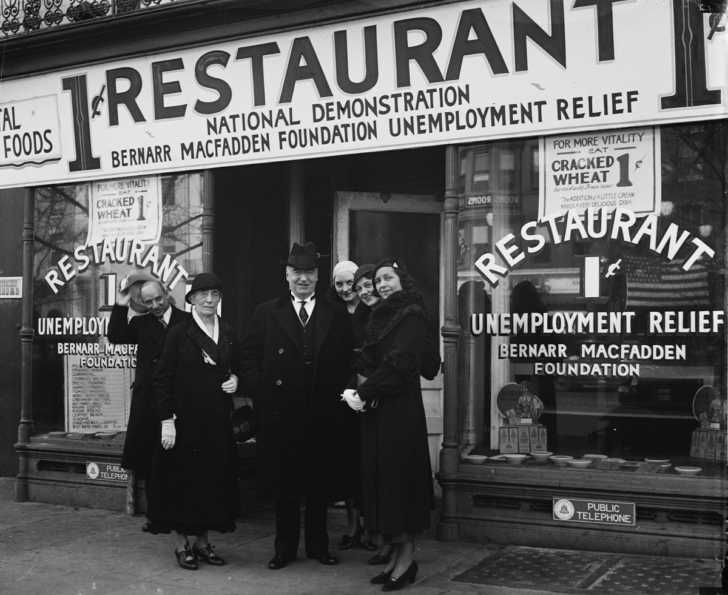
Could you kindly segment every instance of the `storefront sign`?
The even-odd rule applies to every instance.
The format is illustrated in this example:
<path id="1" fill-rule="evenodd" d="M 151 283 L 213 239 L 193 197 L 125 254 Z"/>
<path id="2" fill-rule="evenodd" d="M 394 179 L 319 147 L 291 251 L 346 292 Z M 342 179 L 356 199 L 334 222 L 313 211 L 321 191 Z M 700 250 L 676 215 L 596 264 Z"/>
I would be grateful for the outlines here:
<path id="1" fill-rule="evenodd" d="M 0 168 L 33 168 L 60 161 L 63 155 L 60 139 L 63 130 L 59 120 L 58 98 L 57 91 L 53 90 L 47 95 L 21 99 L 7 103 L 0 103 Z M 13 97 L 0 91 L 0 98 Z M 3 170 L 3 177 L 7 176 L 9 171 Z"/>
<path id="2" fill-rule="evenodd" d="M 103 431 L 123 431 L 126 427 L 131 393 L 130 389 L 134 363 L 134 356 L 130 354 L 109 354 L 97 343 L 65 343 L 60 345 L 64 345 L 65 409 L 66 431 L 84 433 Z M 123 348 L 128 346 L 111 346 Z"/>
<path id="3" fill-rule="evenodd" d="M 617 502 L 600 500 L 553 498 L 553 520 L 565 522 L 590 523 L 609 525 L 636 526 L 636 508 L 635 503 Z"/>
<path id="4" fill-rule="evenodd" d="M 659 130 L 654 128 L 636 128 L 630 129 L 545 137 L 540 139 L 540 154 L 539 215 L 541 219 L 568 211 L 584 212 L 588 208 L 626 208 L 637 214 L 659 213 L 661 184 L 659 146 Z"/>
<path id="5" fill-rule="evenodd" d="M 726 33 L 710 29 L 709 19 L 693 0 L 611 2 L 544 0 L 515 3 L 508 0 L 484 0 L 455 3 L 250 38 L 221 41 L 207 45 L 0 83 L 0 165 L 10 165 L 0 178 L 0 188 L 94 180 L 242 164 L 522 136 L 559 134 L 725 117 Z"/>
<path id="6" fill-rule="evenodd" d="M 95 182 L 91 186 L 91 195 L 89 199 L 89 223 L 86 244 L 95 244 L 105 239 L 111 240 L 124 238 L 127 242 L 133 240 L 143 243 L 155 243 L 160 240 L 162 224 L 162 209 L 161 182 L 159 176 L 148 176 Z"/>
<path id="7" fill-rule="evenodd" d="M 128 472 L 117 464 L 101 462 L 88 462 L 86 465 L 86 474 L 89 479 L 95 480 L 114 481 L 122 483 L 126 483 L 129 477 Z"/>
<path id="8" fill-rule="evenodd" d="M 0 277 L 0 298 L 22 298 L 22 277 Z"/>

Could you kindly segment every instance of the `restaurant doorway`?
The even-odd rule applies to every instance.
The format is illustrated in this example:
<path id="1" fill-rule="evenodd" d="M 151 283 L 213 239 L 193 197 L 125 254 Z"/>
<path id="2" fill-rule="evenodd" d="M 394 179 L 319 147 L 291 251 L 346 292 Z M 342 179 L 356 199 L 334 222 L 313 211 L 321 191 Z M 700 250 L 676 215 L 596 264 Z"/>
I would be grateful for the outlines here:
<path id="1" fill-rule="evenodd" d="M 417 288 L 423 295 L 427 309 L 431 312 L 436 326 L 433 330 L 438 338 L 442 317 L 442 267 L 440 246 L 442 219 L 442 203 L 433 196 L 425 195 L 340 191 L 335 193 L 333 243 L 335 255 L 334 262 L 350 259 L 359 264 L 376 262 L 384 257 L 393 257 L 402 261 L 414 279 Z M 421 379 L 424 405 L 427 418 L 428 436 L 433 471 L 437 470 L 439 449 L 442 435 L 442 393 L 443 381 L 441 372 L 434 380 Z"/>

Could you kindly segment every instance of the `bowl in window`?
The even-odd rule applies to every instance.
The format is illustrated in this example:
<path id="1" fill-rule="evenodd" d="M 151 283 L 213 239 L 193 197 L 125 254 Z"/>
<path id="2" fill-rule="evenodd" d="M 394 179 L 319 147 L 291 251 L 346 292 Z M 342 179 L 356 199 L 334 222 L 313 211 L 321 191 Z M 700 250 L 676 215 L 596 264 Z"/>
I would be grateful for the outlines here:
<path id="1" fill-rule="evenodd" d="M 504 454 L 505 460 L 510 464 L 514 465 L 518 465 L 522 463 L 527 458 L 527 454 Z"/>
<path id="2" fill-rule="evenodd" d="M 603 460 L 605 461 L 603 462 L 618 465 L 620 465 L 626 462 L 625 459 L 617 457 L 609 457 Z"/>
<path id="3" fill-rule="evenodd" d="M 568 461 L 573 460 L 573 456 L 567 455 L 553 455 L 549 457 L 552 462 L 558 466 L 563 467 L 567 465 Z"/>
<path id="4" fill-rule="evenodd" d="M 643 460 L 647 463 L 661 464 L 665 464 L 670 462 L 670 460 L 665 458 L 649 458 L 647 457 Z"/>
<path id="5" fill-rule="evenodd" d="M 533 451 L 529 454 L 535 462 L 547 462 L 554 452 L 548 451 Z"/>
<path id="6" fill-rule="evenodd" d="M 464 461 L 475 464 L 481 464 L 490 457 L 486 455 L 469 454 L 463 457 Z"/>
<path id="7" fill-rule="evenodd" d="M 585 458 L 578 459 L 574 459 L 567 461 L 567 464 L 572 467 L 580 469 L 586 468 L 592 464 L 593 460 Z"/>
<path id="8" fill-rule="evenodd" d="M 607 455 L 595 453 L 587 453 L 589 454 L 584 454 L 582 458 L 585 459 L 590 459 L 596 461 L 607 459 Z"/>
<path id="9" fill-rule="evenodd" d="M 697 466 L 675 466 L 674 468 L 677 473 L 681 475 L 695 475 L 701 472 L 702 468 Z"/>

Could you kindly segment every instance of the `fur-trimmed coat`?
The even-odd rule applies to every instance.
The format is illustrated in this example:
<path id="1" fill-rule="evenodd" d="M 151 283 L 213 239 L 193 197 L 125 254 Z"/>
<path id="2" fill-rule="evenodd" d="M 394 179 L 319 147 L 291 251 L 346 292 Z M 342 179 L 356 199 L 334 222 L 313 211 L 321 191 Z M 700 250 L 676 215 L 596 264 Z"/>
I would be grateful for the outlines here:
<path id="1" fill-rule="evenodd" d="M 362 415 L 362 480 L 365 524 L 369 530 L 394 537 L 403 533 L 416 534 L 428 528 L 433 500 L 433 491 L 426 422 L 419 376 L 433 378 L 439 370 L 439 356 L 436 350 L 428 317 L 418 294 L 406 291 L 399 291 L 376 305 L 372 310 L 364 344 L 357 369 L 367 379 L 357 389 L 367 405 Z"/>

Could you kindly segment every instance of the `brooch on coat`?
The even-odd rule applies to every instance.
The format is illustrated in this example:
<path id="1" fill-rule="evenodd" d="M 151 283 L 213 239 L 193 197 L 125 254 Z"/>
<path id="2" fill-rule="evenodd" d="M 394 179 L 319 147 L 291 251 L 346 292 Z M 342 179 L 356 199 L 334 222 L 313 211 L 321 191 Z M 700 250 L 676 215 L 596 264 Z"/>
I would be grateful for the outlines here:
<path id="1" fill-rule="evenodd" d="M 210 365 L 217 365 L 214 359 L 203 349 L 202 350 L 203 358 L 203 362 Z"/>

